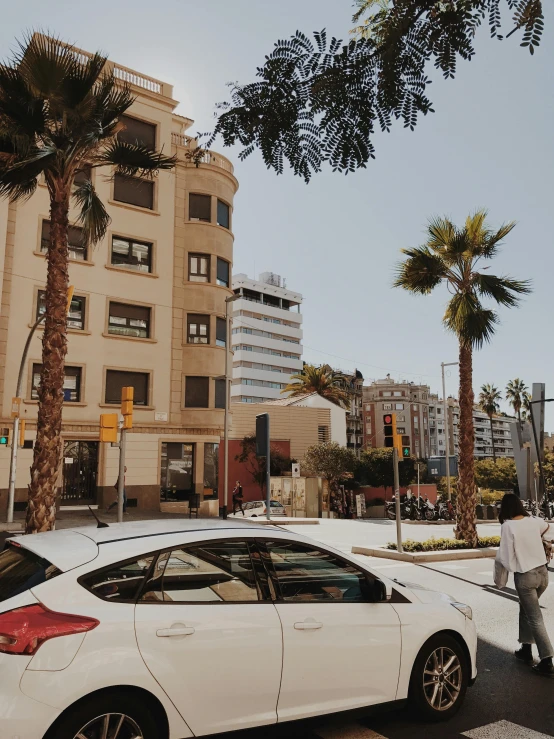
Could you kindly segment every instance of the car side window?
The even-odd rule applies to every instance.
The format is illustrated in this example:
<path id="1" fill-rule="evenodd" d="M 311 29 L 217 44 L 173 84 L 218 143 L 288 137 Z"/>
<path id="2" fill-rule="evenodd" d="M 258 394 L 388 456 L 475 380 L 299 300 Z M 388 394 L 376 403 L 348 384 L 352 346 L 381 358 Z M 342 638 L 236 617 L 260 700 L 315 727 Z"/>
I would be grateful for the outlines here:
<path id="1" fill-rule="evenodd" d="M 203 543 L 174 549 L 161 555 L 155 565 L 151 576 L 140 598 L 140 602 L 199 603 L 228 603 L 253 602 L 263 599 L 260 593 L 248 544 L 244 542 L 232 541 L 221 541 Z"/>
<path id="2" fill-rule="evenodd" d="M 116 602 L 130 602 L 134 601 L 144 580 L 152 565 L 153 561 L 157 555 L 152 554 L 115 564 L 81 577 L 78 582 L 99 598 Z"/>
<path id="3" fill-rule="evenodd" d="M 293 542 L 274 541 L 264 543 L 280 594 L 277 599 L 287 602 L 346 602 L 350 603 L 371 601 L 368 583 L 366 575 L 354 566 L 330 553 L 309 545 Z"/>

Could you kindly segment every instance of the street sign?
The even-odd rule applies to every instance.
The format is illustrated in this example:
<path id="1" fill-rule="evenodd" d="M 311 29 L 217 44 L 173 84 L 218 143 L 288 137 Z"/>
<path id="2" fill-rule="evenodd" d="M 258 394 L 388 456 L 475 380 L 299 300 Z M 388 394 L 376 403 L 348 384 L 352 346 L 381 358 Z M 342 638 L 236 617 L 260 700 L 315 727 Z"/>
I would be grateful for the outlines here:
<path id="1" fill-rule="evenodd" d="M 21 401 L 22 399 L 18 397 L 13 397 L 12 400 L 11 416 L 12 418 L 16 418 L 20 416 Z"/>
<path id="2" fill-rule="evenodd" d="M 298 463 L 293 463 L 292 466 L 292 477 L 295 478 L 299 478 L 300 476 L 300 464 Z"/>

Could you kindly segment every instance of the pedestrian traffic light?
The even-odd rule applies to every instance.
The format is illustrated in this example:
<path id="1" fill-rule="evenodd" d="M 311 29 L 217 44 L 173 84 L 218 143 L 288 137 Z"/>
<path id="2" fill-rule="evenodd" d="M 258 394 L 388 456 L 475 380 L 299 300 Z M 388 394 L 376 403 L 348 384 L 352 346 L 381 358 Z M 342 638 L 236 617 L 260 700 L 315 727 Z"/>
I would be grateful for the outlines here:
<path id="1" fill-rule="evenodd" d="M 402 446 L 402 458 L 407 459 L 405 458 L 410 458 L 411 453 L 410 446 Z"/>
<path id="2" fill-rule="evenodd" d="M 10 446 L 11 436 L 11 430 L 8 428 L 1 428 L 0 431 L 0 446 Z"/>
<path id="3" fill-rule="evenodd" d="M 133 425 L 133 409 L 134 387 L 132 386 L 122 387 L 121 400 L 121 410 L 123 417 L 123 429 L 132 429 Z"/>
<path id="4" fill-rule="evenodd" d="M 100 414 L 100 442 L 117 442 L 118 413 L 113 413 L 109 414 Z"/>

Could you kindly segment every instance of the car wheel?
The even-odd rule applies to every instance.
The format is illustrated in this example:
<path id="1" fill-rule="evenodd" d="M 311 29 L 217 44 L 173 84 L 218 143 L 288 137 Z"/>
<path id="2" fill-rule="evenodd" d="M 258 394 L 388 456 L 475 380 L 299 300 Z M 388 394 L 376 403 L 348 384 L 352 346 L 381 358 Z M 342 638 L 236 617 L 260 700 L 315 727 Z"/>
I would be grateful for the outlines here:
<path id="1" fill-rule="evenodd" d="M 464 699 L 469 679 L 469 664 L 463 649 L 455 639 L 447 634 L 438 634 L 427 641 L 419 653 L 413 667 L 410 685 L 410 702 L 425 721 L 441 721 L 450 719 L 459 709 Z"/>
<path id="2" fill-rule="evenodd" d="M 53 739 L 96 739 L 100 737 L 117 737 L 117 739 L 166 739 L 167 735 L 161 727 L 157 729 L 156 713 L 148 703 L 126 694 L 119 694 L 115 691 L 111 693 L 104 693 L 79 702 L 70 708 L 54 726 L 46 736 Z"/>

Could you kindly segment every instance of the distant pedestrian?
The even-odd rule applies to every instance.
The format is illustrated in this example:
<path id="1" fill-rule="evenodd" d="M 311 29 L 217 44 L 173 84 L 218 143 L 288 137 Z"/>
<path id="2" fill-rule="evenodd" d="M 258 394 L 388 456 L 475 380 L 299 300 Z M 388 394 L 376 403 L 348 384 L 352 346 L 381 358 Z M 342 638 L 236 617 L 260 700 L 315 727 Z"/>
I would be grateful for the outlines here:
<path id="1" fill-rule="evenodd" d="M 237 513 L 236 512 L 238 507 L 242 513 L 244 518 L 245 515 L 242 503 L 243 495 L 243 489 L 239 480 L 237 480 L 236 485 L 233 491 L 232 497 L 233 505 L 233 514 Z"/>
<path id="2" fill-rule="evenodd" d="M 536 644 L 539 654 L 540 662 L 532 668 L 539 675 L 554 679 L 554 668 L 553 664 L 554 650 L 548 635 L 539 603 L 539 599 L 548 586 L 549 578 L 547 563 L 549 558 L 547 554 L 548 542 L 543 538 L 550 528 L 549 524 L 542 519 L 529 516 L 518 497 L 508 492 L 502 499 L 499 519 L 502 525 L 500 546 L 496 557 L 495 570 L 495 583 L 500 587 L 505 587 L 509 571 L 514 573 L 515 586 L 520 600 L 519 629 L 519 640 L 521 647 L 514 653 L 517 658 L 528 663 L 533 663 L 532 644 Z"/>
<path id="3" fill-rule="evenodd" d="M 116 491 L 116 500 L 110 504 L 106 510 L 109 513 L 113 508 L 118 506 L 119 476 L 114 484 L 114 488 Z M 126 482 L 125 474 L 124 473 L 123 490 L 123 513 L 127 515 L 127 505 Z M 127 472 L 127 468 L 125 465 L 124 472 L 125 473 Z"/>

